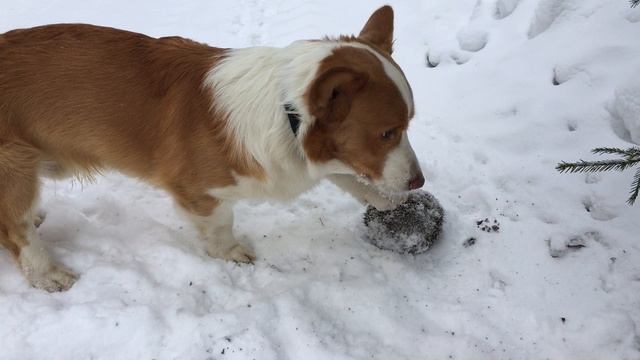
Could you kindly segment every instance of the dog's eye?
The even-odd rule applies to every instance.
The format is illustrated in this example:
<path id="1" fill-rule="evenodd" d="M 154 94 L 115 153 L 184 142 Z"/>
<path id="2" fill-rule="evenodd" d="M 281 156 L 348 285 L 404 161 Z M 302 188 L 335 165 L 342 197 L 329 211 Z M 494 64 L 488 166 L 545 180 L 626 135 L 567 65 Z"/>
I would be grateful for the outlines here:
<path id="1" fill-rule="evenodd" d="M 392 140 L 396 135 L 396 129 L 393 129 L 386 131 L 381 134 L 381 139 L 384 140 Z"/>

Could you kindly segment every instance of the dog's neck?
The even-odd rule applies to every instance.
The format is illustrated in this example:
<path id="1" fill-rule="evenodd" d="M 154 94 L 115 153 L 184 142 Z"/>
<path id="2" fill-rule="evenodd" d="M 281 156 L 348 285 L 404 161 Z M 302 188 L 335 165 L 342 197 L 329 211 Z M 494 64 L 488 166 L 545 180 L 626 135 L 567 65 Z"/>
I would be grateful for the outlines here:
<path id="1" fill-rule="evenodd" d="M 230 50 L 220 62 L 208 73 L 204 84 L 213 91 L 213 107 L 227 115 L 227 131 L 236 138 L 239 149 L 256 160 L 265 171 L 269 172 L 292 166 L 304 166 L 305 162 L 302 146 L 304 134 L 314 121 L 307 110 L 303 97 L 316 74 L 320 62 L 329 55 L 339 43 L 332 41 L 298 41 L 284 48 L 258 47 Z M 287 113 L 295 114 L 288 117 Z M 292 110 L 287 112 L 287 106 Z"/>

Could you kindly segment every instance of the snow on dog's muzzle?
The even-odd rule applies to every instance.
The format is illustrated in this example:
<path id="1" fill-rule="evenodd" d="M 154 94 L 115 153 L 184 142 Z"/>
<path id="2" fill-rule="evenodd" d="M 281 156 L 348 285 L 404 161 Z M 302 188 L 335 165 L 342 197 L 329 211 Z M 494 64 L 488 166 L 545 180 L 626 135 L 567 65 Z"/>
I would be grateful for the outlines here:
<path id="1" fill-rule="evenodd" d="M 375 183 L 383 192 L 388 192 L 392 193 L 403 192 L 420 188 L 424 185 L 425 180 L 414 152 L 408 140 L 406 132 L 403 132 L 401 141 L 396 148 L 389 152 L 386 160 L 381 179 Z"/>

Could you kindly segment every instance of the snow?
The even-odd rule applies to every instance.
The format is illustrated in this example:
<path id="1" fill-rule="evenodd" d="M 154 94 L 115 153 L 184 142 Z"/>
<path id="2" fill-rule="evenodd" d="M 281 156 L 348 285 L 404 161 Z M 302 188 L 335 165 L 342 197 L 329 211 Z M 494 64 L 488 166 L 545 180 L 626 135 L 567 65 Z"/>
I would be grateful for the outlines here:
<path id="1" fill-rule="evenodd" d="M 0 359 L 140 359 L 618 359 L 640 359 L 640 206 L 625 205 L 633 173 L 561 175 L 553 169 L 560 160 L 594 159 L 589 150 L 599 146 L 629 147 L 638 142 L 638 96 L 640 8 L 630 9 L 624 0 L 390 1 L 396 11 L 395 57 L 413 86 L 417 112 L 409 134 L 427 179 L 426 189 L 437 197 L 447 213 L 441 240 L 423 255 L 407 256 L 380 250 L 364 241 L 363 207 L 327 182 L 292 203 L 244 202 L 235 207 L 237 239 L 254 247 L 259 258 L 254 266 L 241 266 L 207 258 L 194 230 L 175 215 L 172 204 L 165 193 L 118 174 L 107 174 L 93 183 L 45 182 L 42 201 L 49 215 L 38 231 L 55 257 L 82 275 L 69 292 L 52 294 L 29 288 L 6 252 L 0 253 Z M 181 35 L 219 46 L 284 45 L 298 38 L 316 38 L 327 34 L 356 33 L 380 1 L 188 1 L 4 1 L 0 15 L 0 30 L 58 22 L 87 22 L 144 32 L 154 36 Z M 486 33 L 486 43 L 477 53 L 461 49 L 457 36 L 464 28 Z M 500 224 L 500 232 L 485 232 L 475 224 L 485 218 Z"/>
<path id="2" fill-rule="evenodd" d="M 631 140 L 636 144 L 640 144 L 640 85 L 631 83 L 627 86 L 622 86 L 615 91 L 613 103 L 612 116 L 617 117 L 622 123 L 622 128 L 627 131 Z"/>
<path id="3" fill-rule="evenodd" d="M 495 17 L 498 19 L 502 19 L 510 15 L 515 9 L 518 5 L 520 1 L 521 0 L 497 0 L 496 3 L 496 8 Z"/>
<path id="4" fill-rule="evenodd" d="M 464 28 L 459 31 L 457 35 L 459 45 L 460 49 L 468 51 L 475 52 L 481 50 L 486 45 L 488 40 L 488 36 L 487 32 L 479 30 L 468 28 Z"/>

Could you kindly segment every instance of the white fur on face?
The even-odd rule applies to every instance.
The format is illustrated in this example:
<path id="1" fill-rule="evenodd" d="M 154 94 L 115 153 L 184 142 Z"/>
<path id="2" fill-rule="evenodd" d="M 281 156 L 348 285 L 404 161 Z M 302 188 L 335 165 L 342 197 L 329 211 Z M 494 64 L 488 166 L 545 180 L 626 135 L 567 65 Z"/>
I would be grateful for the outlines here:
<path id="1" fill-rule="evenodd" d="M 314 179 L 320 179 L 325 177 L 329 175 L 356 175 L 356 172 L 349 166 L 343 162 L 337 159 L 333 159 L 329 161 L 324 163 L 309 163 L 309 172 Z"/>
<path id="2" fill-rule="evenodd" d="M 372 183 L 379 188 L 384 193 L 392 193 L 405 191 L 409 190 L 408 185 L 410 180 L 416 176 L 420 168 L 415 154 L 408 140 L 407 133 L 403 132 L 401 141 L 396 148 L 389 152 L 386 158 L 381 179 L 376 180 Z"/>
<path id="3" fill-rule="evenodd" d="M 399 68 L 371 47 L 361 43 L 349 43 L 350 46 L 361 48 L 370 51 L 382 64 L 386 75 L 394 82 L 407 106 L 408 113 L 411 117 L 414 113 L 414 104 L 412 91 L 405 76 L 399 69 Z"/>
<path id="4" fill-rule="evenodd" d="M 409 190 L 408 185 L 410 180 L 414 178 L 418 175 L 420 167 L 413 149 L 412 148 L 405 131 L 402 136 L 400 144 L 388 154 L 385 162 L 381 179 L 372 182 L 383 194 L 402 192 Z M 381 63 L 387 76 L 391 79 L 398 89 L 407 106 L 409 116 L 413 116 L 414 110 L 413 94 L 406 78 L 399 68 L 386 58 L 369 46 L 361 43 L 350 43 L 349 45 L 367 50 L 377 57 Z"/>

